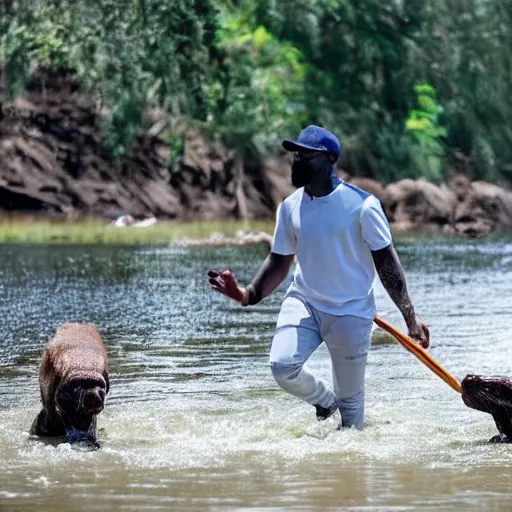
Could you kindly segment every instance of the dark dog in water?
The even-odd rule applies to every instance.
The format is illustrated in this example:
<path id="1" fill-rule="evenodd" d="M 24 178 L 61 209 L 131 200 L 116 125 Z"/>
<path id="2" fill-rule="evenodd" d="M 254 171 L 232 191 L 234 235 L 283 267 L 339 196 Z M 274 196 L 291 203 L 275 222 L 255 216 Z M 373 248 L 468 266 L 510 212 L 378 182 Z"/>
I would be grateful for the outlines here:
<path id="1" fill-rule="evenodd" d="M 499 431 L 499 435 L 492 437 L 490 443 L 512 443 L 512 382 L 503 378 L 485 378 L 474 375 L 468 375 L 463 380 L 461 384 L 462 388 L 462 397 L 464 402 L 468 407 L 491 414 Z"/>
<path id="2" fill-rule="evenodd" d="M 109 387 L 107 354 L 99 333 L 91 324 L 68 323 L 59 327 L 43 353 L 39 377 L 42 405 L 42 409 L 33 422 L 30 433 L 39 436 L 66 436 L 72 445 L 76 443 L 90 447 L 100 448 L 97 439 L 97 415 L 103 410 Z"/>

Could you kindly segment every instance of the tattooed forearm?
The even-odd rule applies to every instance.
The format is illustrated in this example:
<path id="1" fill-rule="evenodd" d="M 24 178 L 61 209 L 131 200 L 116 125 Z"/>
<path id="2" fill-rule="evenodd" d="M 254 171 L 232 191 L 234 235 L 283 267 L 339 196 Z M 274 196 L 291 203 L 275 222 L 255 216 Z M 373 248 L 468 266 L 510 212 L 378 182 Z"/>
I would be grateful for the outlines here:
<path id="1" fill-rule="evenodd" d="M 409 296 L 403 270 L 395 249 L 392 244 L 384 249 L 376 251 L 372 251 L 373 258 L 378 275 L 384 287 L 393 301 L 401 312 L 408 326 L 415 320 L 415 311 Z"/>
<path id="2" fill-rule="evenodd" d="M 258 303 L 274 291 L 286 277 L 293 262 L 294 255 L 282 255 L 270 253 L 265 260 L 253 279 L 250 285 L 246 288 L 249 294 L 248 300 L 248 304 L 252 305 Z"/>

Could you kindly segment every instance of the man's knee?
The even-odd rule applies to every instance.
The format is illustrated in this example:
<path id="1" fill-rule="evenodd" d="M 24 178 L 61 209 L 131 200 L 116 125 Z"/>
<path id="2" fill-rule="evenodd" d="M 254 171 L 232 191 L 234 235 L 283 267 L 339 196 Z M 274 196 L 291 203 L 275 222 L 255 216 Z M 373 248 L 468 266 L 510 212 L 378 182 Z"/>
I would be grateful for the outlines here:
<path id="1" fill-rule="evenodd" d="M 274 378 L 278 384 L 285 383 L 294 379 L 297 377 L 302 369 L 303 363 L 297 363 L 278 361 L 271 361 L 270 364 L 272 372 Z"/>

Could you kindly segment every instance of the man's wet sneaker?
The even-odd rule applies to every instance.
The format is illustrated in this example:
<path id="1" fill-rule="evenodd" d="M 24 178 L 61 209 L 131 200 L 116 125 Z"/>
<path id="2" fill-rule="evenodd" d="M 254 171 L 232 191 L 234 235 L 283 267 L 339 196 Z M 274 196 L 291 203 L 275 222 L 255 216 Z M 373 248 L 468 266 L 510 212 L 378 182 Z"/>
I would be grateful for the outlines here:
<path id="1" fill-rule="evenodd" d="M 325 408 L 321 406 L 315 404 L 317 420 L 319 421 L 323 421 L 327 419 L 335 413 L 338 408 L 337 404 L 333 403 L 329 408 Z"/>

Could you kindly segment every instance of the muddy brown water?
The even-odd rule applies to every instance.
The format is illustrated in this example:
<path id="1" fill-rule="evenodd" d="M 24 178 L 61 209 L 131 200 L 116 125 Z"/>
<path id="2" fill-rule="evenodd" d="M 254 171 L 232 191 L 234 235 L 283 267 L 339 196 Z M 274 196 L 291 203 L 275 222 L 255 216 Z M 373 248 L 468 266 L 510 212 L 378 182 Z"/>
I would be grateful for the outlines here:
<path id="1" fill-rule="evenodd" d="M 0 512 L 43 511 L 291 511 L 512 510 L 512 447 L 486 444 L 496 430 L 490 416 L 464 407 L 461 397 L 396 343 L 373 344 L 368 363 L 366 428 L 362 431 L 336 431 L 336 418 L 318 424 L 312 408 L 283 393 L 276 387 L 267 364 L 268 349 L 285 285 L 256 308 L 241 308 L 209 290 L 204 274 L 209 267 L 231 267 L 242 282 L 249 279 L 266 253 L 264 247 L 199 249 L 195 248 L 140 249 L 92 247 L 33 247 L 3 246 L 0 251 Z M 415 239 L 397 243 L 416 307 L 432 329 L 432 355 L 460 379 L 468 373 L 512 376 L 512 239 L 472 242 Z M 41 352 L 55 326 L 64 321 L 92 321 L 102 333 L 110 356 L 111 391 L 105 411 L 99 416 L 101 451 L 89 453 L 74 451 L 66 444 L 54 446 L 29 437 L 28 429 L 39 408 L 37 373 Z M 400 315 L 379 285 L 376 298 L 381 317 L 403 329 Z M 309 363 L 328 380 L 331 373 L 326 349 L 322 346 Z"/>

